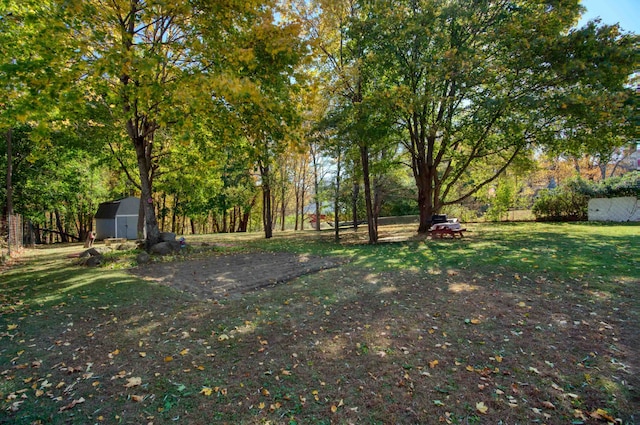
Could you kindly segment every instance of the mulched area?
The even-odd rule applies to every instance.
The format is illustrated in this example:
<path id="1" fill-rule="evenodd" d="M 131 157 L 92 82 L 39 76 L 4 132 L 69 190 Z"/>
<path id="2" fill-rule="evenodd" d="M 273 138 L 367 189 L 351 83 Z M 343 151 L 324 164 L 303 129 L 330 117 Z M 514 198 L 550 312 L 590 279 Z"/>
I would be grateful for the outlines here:
<path id="1" fill-rule="evenodd" d="M 192 294 L 199 299 L 217 299 L 238 296 L 245 292 L 272 285 L 289 281 L 301 276 L 336 267 L 349 261 L 343 258 L 314 256 L 281 252 L 275 253 L 259 253 L 223 255 L 205 258 L 163 263 L 153 263 L 138 267 L 130 271 L 136 276 L 170 286 L 184 292 Z"/>

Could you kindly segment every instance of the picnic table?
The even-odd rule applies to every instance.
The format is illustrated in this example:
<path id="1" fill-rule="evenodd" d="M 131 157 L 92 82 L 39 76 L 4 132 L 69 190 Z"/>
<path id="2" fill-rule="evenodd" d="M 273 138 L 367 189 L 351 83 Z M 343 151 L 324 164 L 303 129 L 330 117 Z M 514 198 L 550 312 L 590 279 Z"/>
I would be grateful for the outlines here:
<path id="1" fill-rule="evenodd" d="M 453 238 L 460 237 L 460 238 L 464 237 L 464 233 L 467 229 L 462 227 L 459 222 L 455 219 L 451 219 L 446 222 L 442 223 L 436 223 L 432 225 L 428 232 L 428 234 L 434 238 L 440 238 L 449 237 L 449 236 Z"/>

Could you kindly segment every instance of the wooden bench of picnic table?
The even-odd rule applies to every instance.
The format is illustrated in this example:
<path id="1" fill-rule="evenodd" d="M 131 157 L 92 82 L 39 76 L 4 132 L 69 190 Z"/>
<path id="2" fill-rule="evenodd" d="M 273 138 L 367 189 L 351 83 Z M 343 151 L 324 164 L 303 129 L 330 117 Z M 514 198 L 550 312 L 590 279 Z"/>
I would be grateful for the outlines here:
<path id="1" fill-rule="evenodd" d="M 458 237 L 463 238 L 464 236 L 464 232 L 468 230 L 460 226 L 459 223 L 438 223 L 440 224 L 435 224 L 429 229 L 428 234 L 434 238 L 439 238 L 441 239 L 447 236 L 454 238 Z"/>

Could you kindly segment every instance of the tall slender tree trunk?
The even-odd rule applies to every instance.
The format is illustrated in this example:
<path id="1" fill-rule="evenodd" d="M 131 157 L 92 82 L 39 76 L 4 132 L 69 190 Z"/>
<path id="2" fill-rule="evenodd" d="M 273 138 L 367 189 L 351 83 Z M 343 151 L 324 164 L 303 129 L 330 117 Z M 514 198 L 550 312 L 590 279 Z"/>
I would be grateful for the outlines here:
<path id="1" fill-rule="evenodd" d="M 371 190 L 370 174 L 369 169 L 369 151 L 366 144 L 360 144 L 360 157 L 363 174 L 364 188 L 365 204 L 366 204 L 369 241 L 370 244 L 376 244 L 378 240 L 378 235 L 376 222 L 374 214 Z"/>
<path id="2" fill-rule="evenodd" d="M 315 230 L 320 232 L 320 222 L 321 210 L 319 198 L 319 173 L 317 159 L 315 153 L 313 156 L 314 182 L 314 186 L 315 200 L 314 198 L 315 206 Z"/>
<path id="3" fill-rule="evenodd" d="M 357 203 L 359 194 L 360 186 L 358 181 L 354 178 L 352 194 L 352 211 L 353 229 L 356 230 L 358 229 L 358 220 Z"/>
<path id="4" fill-rule="evenodd" d="M 61 217 L 59 210 L 56 209 L 54 212 L 55 216 L 56 227 L 59 233 L 58 233 L 60 237 L 62 243 L 67 243 L 68 241 L 67 233 L 65 231 Z"/>
<path id="5" fill-rule="evenodd" d="M 174 201 L 172 211 L 172 221 L 171 232 L 176 233 L 177 233 L 177 211 L 179 200 L 179 196 L 178 194 L 174 194 Z"/>
<path id="6" fill-rule="evenodd" d="M 301 215 L 300 230 L 304 230 L 304 212 L 306 193 L 306 183 L 307 171 L 305 166 L 305 168 L 302 177 L 302 184 L 300 198 L 301 199 L 300 204 L 301 211 L 300 212 Z"/>
<path id="7" fill-rule="evenodd" d="M 8 236 L 7 240 L 8 244 L 8 255 L 11 256 L 11 250 L 12 244 L 11 235 L 11 231 L 13 215 L 13 199 L 12 176 L 13 169 L 12 148 L 12 130 L 10 127 L 6 134 L 7 154 L 6 190 L 6 217 Z"/>
<path id="8" fill-rule="evenodd" d="M 256 200 L 256 196 L 255 195 L 252 199 L 250 204 L 248 208 L 244 211 L 243 212 L 242 218 L 238 228 L 238 232 L 247 232 L 249 220 L 250 220 L 251 212 L 255 204 Z"/>
<path id="9" fill-rule="evenodd" d="M 286 186 L 284 176 L 284 171 L 282 171 L 281 174 L 281 180 L 282 178 L 281 185 L 281 206 L 280 210 L 281 216 L 281 231 L 285 231 L 286 206 Z"/>
<path id="10" fill-rule="evenodd" d="M 165 231 L 166 219 L 166 192 L 162 192 L 162 200 L 161 209 L 162 213 L 160 216 L 161 221 L 160 224 L 161 231 L 163 232 Z"/>
<path id="11" fill-rule="evenodd" d="M 341 180 L 342 152 L 338 151 L 336 167 L 336 179 L 335 183 L 334 204 L 334 239 L 337 243 L 340 239 L 339 218 L 339 204 L 340 186 Z"/>
<path id="12" fill-rule="evenodd" d="M 271 203 L 272 197 L 270 183 L 270 170 L 268 165 L 260 164 L 260 170 L 262 181 L 263 209 L 263 225 L 266 239 L 272 238 L 273 234 L 272 205 Z"/>
<path id="13" fill-rule="evenodd" d="M 270 185 L 271 200 L 271 204 L 270 204 L 272 209 L 271 212 L 271 218 L 272 222 L 271 225 L 272 229 L 276 226 L 277 216 L 277 207 L 276 190 L 273 190 L 272 186 Z"/>

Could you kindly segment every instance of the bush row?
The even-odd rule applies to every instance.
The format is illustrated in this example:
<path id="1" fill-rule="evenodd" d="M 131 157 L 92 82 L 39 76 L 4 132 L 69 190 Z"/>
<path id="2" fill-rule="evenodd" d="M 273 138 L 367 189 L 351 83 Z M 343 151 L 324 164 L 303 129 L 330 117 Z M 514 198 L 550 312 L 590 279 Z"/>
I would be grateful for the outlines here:
<path id="1" fill-rule="evenodd" d="M 590 198 L 606 198 L 632 196 L 640 198 L 640 172 L 633 172 L 620 176 L 612 177 L 599 182 L 591 182 L 578 177 L 568 180 L 562 185 L 554 189 L 547 189 L 540 192 L 533 206 L 532 211 L 538 221 L 569 221 L 586 220 L 588 216 L 588 203 Z"/>

